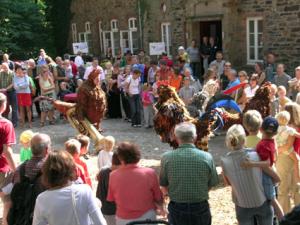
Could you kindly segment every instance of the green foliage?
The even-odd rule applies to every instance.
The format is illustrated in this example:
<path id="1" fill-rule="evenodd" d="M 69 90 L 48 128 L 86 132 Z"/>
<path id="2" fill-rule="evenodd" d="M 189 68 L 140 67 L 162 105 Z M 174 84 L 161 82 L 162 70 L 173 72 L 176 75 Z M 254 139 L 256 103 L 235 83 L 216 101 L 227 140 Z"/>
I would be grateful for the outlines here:
<path id="1" fill-rule="evenodd" d="M 70 28 L 70 23 L 72 18 L 72 14 L 70 9 L 71 7 L 72 0 L 45 0 L 46 6 L 46 16 L 51 26 L 51 35 L 53 36 L 54 44 L 57 54 L 62 55 L 67 52 L 67 46 Z"/>
<path id="2" fill-rule="evenodd" d="M 48 25 L 45 19 L 45 13 L 44 15 L 45 6 L 42 1 L 35 0 L 1 0 L 0 21 L 0 50 L 11 54 L 12 58 L 19 59 L 25 59 L 36 56 L 40 48 L 44 48 L 51 52 L 52 41 L 47 31 Z"/>

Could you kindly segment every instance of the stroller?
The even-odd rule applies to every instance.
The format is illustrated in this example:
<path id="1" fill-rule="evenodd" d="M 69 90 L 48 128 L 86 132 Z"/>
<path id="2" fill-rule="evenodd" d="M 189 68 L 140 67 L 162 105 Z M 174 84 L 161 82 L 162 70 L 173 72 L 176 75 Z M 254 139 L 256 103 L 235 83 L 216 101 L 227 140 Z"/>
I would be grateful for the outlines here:
<path id="1" fill-rule="evenodd" d="M 126 224 L 129 225 L 142 225 L 151 224 L 162 225 L 160 224 L 171 225 L 167 222 L 162 220 L 145 220 L 141 221 L 134 221 Z"/>

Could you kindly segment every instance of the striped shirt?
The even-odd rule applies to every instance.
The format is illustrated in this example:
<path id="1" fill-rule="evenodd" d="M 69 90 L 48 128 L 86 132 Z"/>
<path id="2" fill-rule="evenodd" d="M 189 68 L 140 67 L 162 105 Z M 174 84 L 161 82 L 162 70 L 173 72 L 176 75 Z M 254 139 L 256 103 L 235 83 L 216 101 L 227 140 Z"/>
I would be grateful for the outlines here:
<path id="1" fill-rule="evenodd" d="M 3 70 L 0 74 L 0 89 L 2 89 L 6 88 L 13 83 L 14 72 L 12 71 L 4 72 Z"/>
<path id="2" fill-rule="evenodd" d="M 218 184 L 218 175 L 211 154 L 198 149 L 192 144 L 182 144 L 180 147 L 173 151 L 168 152 L 163 155 L 161 162 L 160 181 L 160 185 L 164 187 L 168 187 L 170 200 L 179 203 L 197 203 L 208 200 L 208 190 Z"/>
<path id="3" fill-rule="evenodd" d="M 253 150 L 241 149 L 243 150 L 239 150 L 230 152 L 224 157 L 221 160 L 224 174 L 229 181 L 231 185 L 232 189 L 233 202 L 238 206 L 244 208 L 255 208 L 261 206 L 266 200 L 262 183 L 262 172 L 260 168 L 242 169 L 240 165 L 247 157 L 254 161 L 260 161 L 258 154 Z"/>

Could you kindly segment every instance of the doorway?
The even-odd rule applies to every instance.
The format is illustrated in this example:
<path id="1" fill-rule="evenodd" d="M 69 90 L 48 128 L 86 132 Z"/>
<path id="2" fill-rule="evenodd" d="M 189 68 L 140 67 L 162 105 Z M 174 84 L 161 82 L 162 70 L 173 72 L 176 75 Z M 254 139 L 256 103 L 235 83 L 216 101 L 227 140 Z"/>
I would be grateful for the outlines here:
<path id="1" fill-rule="evenodd" d="M 217 20 L 213 21 L 201 21 L 200 24 L 200 37 L 201 43 L 204 36 L 210 37 L 214 37 L 215 38 L 215 42 L 219 50 L 222 50 L 222 21 L 220 20 Z"/>

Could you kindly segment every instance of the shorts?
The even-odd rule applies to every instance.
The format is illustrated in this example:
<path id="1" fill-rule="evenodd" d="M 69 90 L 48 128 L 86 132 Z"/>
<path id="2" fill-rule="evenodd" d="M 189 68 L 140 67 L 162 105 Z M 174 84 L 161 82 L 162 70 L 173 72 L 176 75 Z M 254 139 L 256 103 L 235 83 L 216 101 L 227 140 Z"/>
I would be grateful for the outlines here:
<path id="1" fill-rule="evenodd" d="M 31 94 L 29 93 L 17 93 L 17 100 L 18 106 L 31 106 L 32 104 Z"/>
<path id="2" fill-rule="evenodd" d="M 265 195 L 268 200 L 272 200 L 275 199 L 276 195 L 275 186 L 271 177 L 268 175 L 264 173 L 263 174 L 262 178 L 263 180 L 263 186 Z"/>
<path id="3" fill-rule="evenodd" d="M 0 172 L 0 186 L 1 192 L 3 191 L 2 188 L 3 188 L 10 184 L 11 182 L 12 184 L 12 181 L 14 173 L 11 171 L 7 171 L 9 172 Z M 3 202 L 6 202 L 10 200 L 10 194 L 7 194 L 2 197 L 1 198 Z"/>

